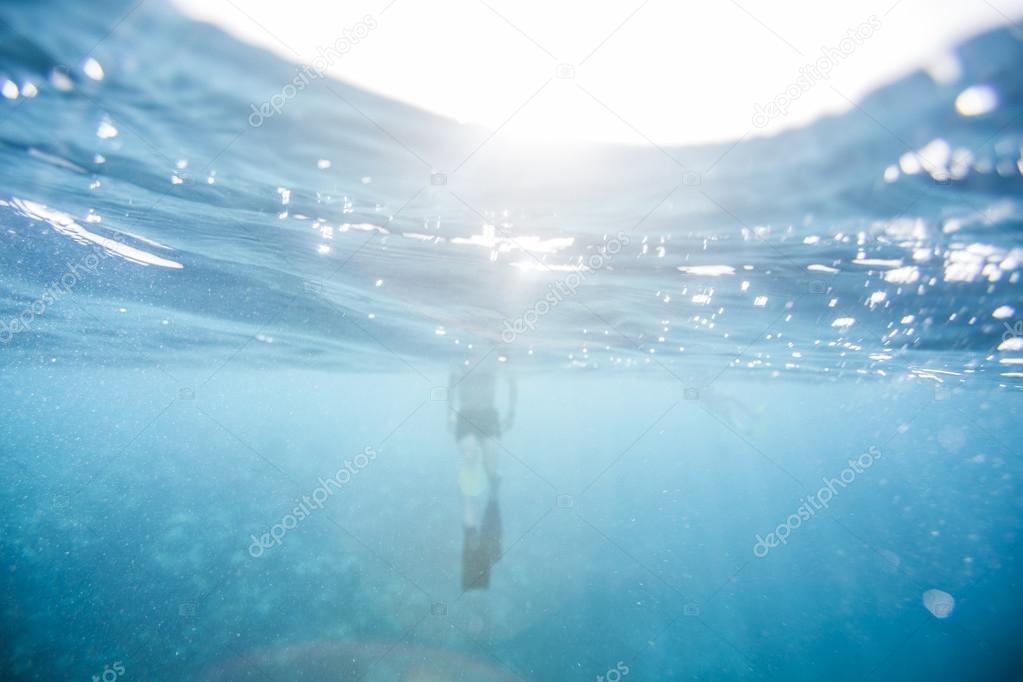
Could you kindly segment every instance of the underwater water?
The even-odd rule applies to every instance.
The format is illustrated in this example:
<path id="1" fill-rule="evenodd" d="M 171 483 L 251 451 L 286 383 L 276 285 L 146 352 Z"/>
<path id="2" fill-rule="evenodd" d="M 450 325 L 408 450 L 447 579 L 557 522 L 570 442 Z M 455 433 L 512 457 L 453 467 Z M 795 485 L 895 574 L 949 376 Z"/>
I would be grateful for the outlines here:
<path id="1" fill-rule="evenodd" d="M 0 380 L 7 407 L 0 425 L 0 667 L 3 679 L 280 680 L 1020 680 L 1023 345 L 1023 80 L 1023 32 L 997 29 L 958 46 L 940 73 L 917 72 L 870 95 L 848 112 L 775 137 L 688 147 L 571 145 L 538 149 L 319 77 L 288 95 L 297 67 L 152 1 L 8 3 L 0 6 Z M 515 417 L 496 446 L 500 487 L 464 467 L 450 423 L 458 415 L 460 383 L 486 373 L 516 383 Z M 465 589 L 464 491 L 500 499 L 501 544 L 485 589 Z M 498 411 L 513 407 L 502 387 Z"/>

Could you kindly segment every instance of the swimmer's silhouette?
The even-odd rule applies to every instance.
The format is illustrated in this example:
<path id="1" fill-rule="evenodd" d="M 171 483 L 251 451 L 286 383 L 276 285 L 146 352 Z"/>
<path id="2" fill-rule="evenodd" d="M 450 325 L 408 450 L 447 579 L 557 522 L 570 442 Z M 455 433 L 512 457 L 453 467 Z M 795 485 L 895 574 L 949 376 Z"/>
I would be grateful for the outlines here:
<path id="1" fill-rule="evenodd" d="M 498 452 L 500 435 L 511 427 L 514 421 L 517 387 L 513 377 L 505 366 L 507 359 L 498 347 L 490 345 L 474 349 L 469 359 L 452 368 L 449 383 L 449 396 L 452 402 L 449 414 L 449 426 L 453 431 L 459 450 L 458 481 L 462 497 L 464 534 L 462 584 L 463 590 L 485 589 L 489 586 L 490 568 L 501 558 L 501 524 L 499 504 L 500 474 L 498 468 Z M 508 387 L 508 410 L 503 421 L 499 415 L 496 403 L 498 383 L 503 381 Z M 485 490 L 487 494 L 481 521 L 478 521 L 480 502 Z"/>

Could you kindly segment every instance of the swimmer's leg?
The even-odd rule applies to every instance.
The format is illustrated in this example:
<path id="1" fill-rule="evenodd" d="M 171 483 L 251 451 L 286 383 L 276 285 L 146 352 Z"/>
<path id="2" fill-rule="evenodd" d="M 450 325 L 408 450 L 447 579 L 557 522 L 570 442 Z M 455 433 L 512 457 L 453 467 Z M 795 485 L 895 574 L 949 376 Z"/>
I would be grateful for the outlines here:
<path id="1" fill-rule="evenodd" d="M 490 497 L 493 499 L 497 497 L 501 478 L 498 468 L 498 457 L 499 445 L 497 439 L 493 437 L 483 438 L 481 444 L 484 465 L 488 478 Z"/>
<path id="2" fill-rule="evenodd" d="M 475 528 L 477 524 L 475 518 L 474 501 L 479 492 L 474 482 L 481 455 L 481 449 L 478 439 L 471 435 L 466 435 L 458 443 L 460 452 L 458 476 L 458 480 L 463 502 L 463 525 L 467 528 Z"/>
<path id="3" fill-rule="evenodd" d="M 498 469 L 498 455 L 499 445 L 496 438 L 487 438 L 482 441 L 481 446 L 485 466 L 489 481 L 489 499 L 483 514 L 480 537 L 491 563 L 496 563 L 502 556 L 502 527 L 498 496 L 501 479 Z"/>

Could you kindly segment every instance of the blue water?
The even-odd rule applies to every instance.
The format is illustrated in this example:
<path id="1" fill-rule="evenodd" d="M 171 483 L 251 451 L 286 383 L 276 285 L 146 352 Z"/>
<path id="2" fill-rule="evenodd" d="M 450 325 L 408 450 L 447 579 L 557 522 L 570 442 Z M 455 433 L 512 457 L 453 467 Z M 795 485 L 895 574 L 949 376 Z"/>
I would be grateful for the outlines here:
<path id="1" fill-rule="evenodd" d="M 295 77 L 297 67 L 150 1 L 4 3 L 0 12 L 0 382 L 7 405 L 0 427 L 0 643 L 2 679 L 281 680 L 982 680 L 1020 679 L 1016 651 L 1022 630 L 1020 428 L 1023 380 L 1022 44 L 1019 30 L 996 30 L 957 47 L 958 77 L 943 83 L 920 71 L 869 95 L 850 111 L 774 137 L 691 147 L 578 145 L 538 150 L 327 79 L 318 79 L 255 128 L 250 114 Z M 458 450 L 445 424 L 453 406 L 448 374 L 481 356 L 518 380 L 518 412 L 499 449 L 504 549 L 485 590 L 462 591 Z M 263 551 L 252 545 L 349 460 L 356 462 L 349 481 Z M 956 112 L 956 98 L 974 85 L 997 98 L 993 110 L 975 117 Z"/>

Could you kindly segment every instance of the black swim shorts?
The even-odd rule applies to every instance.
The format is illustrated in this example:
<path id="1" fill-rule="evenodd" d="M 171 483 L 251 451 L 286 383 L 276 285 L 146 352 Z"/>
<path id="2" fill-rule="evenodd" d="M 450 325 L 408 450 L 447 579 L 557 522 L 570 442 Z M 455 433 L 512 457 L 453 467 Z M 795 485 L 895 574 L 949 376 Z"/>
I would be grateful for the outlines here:
<path id="1" fill-rule="evenodd" d="M 500 436 L 500 423 L 497 409 L 486 409 L 484 410 L 463 410 L 458 413 L 456 424 L 456 440 L 460 440 L 469 435 L 475 435 L 478 439 L 491 438 L 496 438 Z"/>

